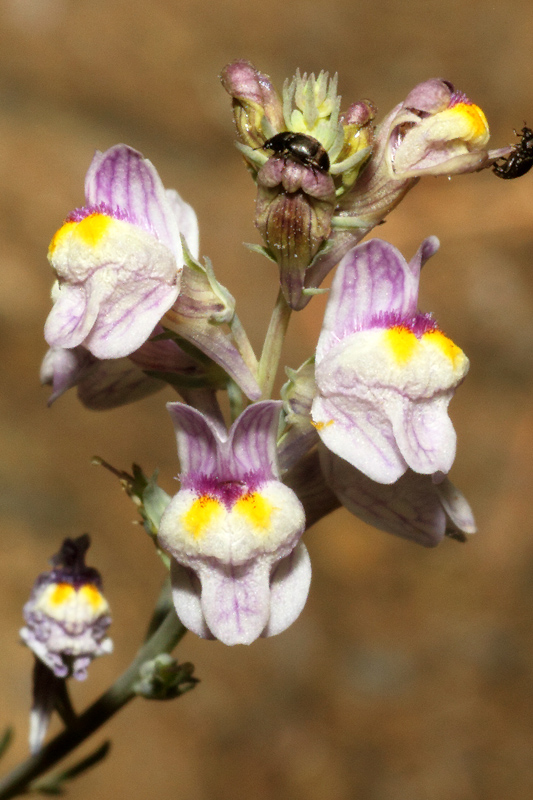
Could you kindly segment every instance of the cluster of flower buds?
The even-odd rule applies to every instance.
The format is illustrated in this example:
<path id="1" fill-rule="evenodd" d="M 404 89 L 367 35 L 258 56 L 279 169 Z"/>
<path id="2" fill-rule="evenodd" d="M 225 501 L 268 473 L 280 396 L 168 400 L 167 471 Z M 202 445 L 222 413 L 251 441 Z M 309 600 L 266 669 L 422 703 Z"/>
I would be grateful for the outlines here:
<path id="1" fill-rule="evenodd" d="M 489 127 L 482 111 L 448 82 L 436 78 L 420 84 L 375 128 L 376 109 L 372 102 L 364 99 L 341 111 L 341 99 L 337 94 L 337 78 L 321 72 L 318 77 L 297 74 L 292 81 L 285 84 L 282 97 L 278 96 L 268 76 L 259 72 L 248 61 L 238 61 L 224 68 L 222 83 L 232 98 L 239 147 L 251 168 L 258 186 L 256 222 L 269 256 L 279 264 L 282 290 L 292 309 L 303 308 L 321 282 L 344 254 L 385 218 L 422 175 L 453 175 L 483 169 L 510 152 L 510 148 L 488 151 Z"/>
<path id="2" fill-rule="evenodd" d="M 261 357 L 257 359 L 236 314 L 234 298 L 217 280 L 210 262 L 200 263 L 198 229 L 194 212 L 175 191 L 165 189 L 151 162 L 124 144 L 96 154 L 86 177 L 86 205 L 70 213 L 50 244 L 49 259 L 57 277 L 45 333 L 50 349 L 42 366 L 42 379 L 53 386 L 52 400 L 74 385 L 86 406 L 99 409 L 131 402 L 170 383 L 184 402 L 169 403 L 181 463 L 180 488 L 161 515 L 157 541 L 170 558 L 174 605 L 182 623 L 197 634 L 233 645 L 282 632 L 296 619 L 305 604 L 311 577 L 309 554 L 300 539 L 306 528 L 341 504 L 376 528 L 434 547 L 446 534 L 460 540 L 476 529 L 468 503 L 446 478 L 455 458 L 456 435 L 446 409 L 469 367 L 466 356 L 417 305 L 420 268 L 439 247 L 434 236 L 425 240 L 409 263 L 391 244 L 375 239 L 359 244 L 424 175 L 454 175 L 489 167 L 514 152 L 512 147 L 488 151 L 489 129 L 483 111 L 445 81 L 434 79 L 418 85 L 377 126 L 375 105 L 364 99 L 342 111 L 336 77 L 297 74 L 279 97 L 268 77 L 243 60 L 225 67 L 221 81 L 232 98 L 239 148 L 257 186 L 256 224 L 263 240 L 262 252 L 279 266 L 280 294 Z M 272 397 L 271 388 L 290 311 L 305 307 L 331 268 L 337 267 L 316 352 L 298 370 L 290 370 L 279 401 Z M 228 389 L 232 421 L 225 422 L 215 392 Z M 56 592 L 47 585 L 43 601 L 48 609 Z M 48 644 L 37 655 L 49 655 Z"/>

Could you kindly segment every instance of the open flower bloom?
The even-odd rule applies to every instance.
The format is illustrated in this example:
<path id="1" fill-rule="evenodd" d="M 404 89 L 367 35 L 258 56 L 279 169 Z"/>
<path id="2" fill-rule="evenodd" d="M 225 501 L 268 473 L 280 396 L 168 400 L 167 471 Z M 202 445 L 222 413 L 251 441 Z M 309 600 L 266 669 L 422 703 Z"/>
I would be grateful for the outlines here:
<path id="1" fill-rule="evenodd" d="M 82 345 L 96 357 L 102 359 L 124 357 L 135 351 L 147 340 L 157 323 L 178 297 L 183 261 L 181 234 L 185 237 L 192 252 L 197 251 L 198 230 L 194 211 L 172 190 L 165 190 L 153 165 L 139 153 L 120 143 L 103 153 L 97 152 L 88 171 L 85 183 L 86 205 L 73 211 L 53 238 L 49 250 L 49 260 L 57 275 L 52 294 L 54 305 L 45 326 L 45 337 L 50 346 L 70 349 Z"/>
<path id="2" fill-rule="evenodd" d="M 307 551 L 299 539 L 305 528 L 305 517 L 302 506 L 295 494 L 280 481 L 276 459 L 276 436 L 281 402 L 263 401 L 247 408 L 225 434 L 197 410 L 180 403 L 167 404 L 175 426 L 181 468 L 181 487 L 164 512 L 158 534 L 160 544 L 172 557 L 171 579 L 176 612 L 183 624 L 202 637 L 216 638 L 228 645 L 250 643 L 260 636 L 269 636 L 281 632 L 295 620 L 304 606 L 310 582 L 311 572 Z"/>
<path id="3" fill-rule="evenodd" d="M 381 483 L 393 483 L 409 468 L 421 474 L 448 473 L 455 457 L 456 434 L 446 411 L 455 389 L 467 374 L 468 360 L 462 351 L 440 331 L 431 316 L 417 312 L 418 285 L 421 266 L 438 249 L 438 239 L 431 237 L 424 241 L 409 265 L 393 245 L 376 239 L 356 246 L 341 260 L 332 286 L 316 354 L 315 376 L 317 391 L 312 408 L 313 421 L 325 446 L 372 479 Z"/>
<path id="4" fill-rule="evenodd" d="M 381 530 L 416 542 L 427 547 L 436 546 L 446 535 L 464 541 L 464 535 L 474 533 L 476 529 L 474 518 L 468 502 L 447 478 L 437 484 L 432 480 L 432 476 L 419 474 L 409 469 L 393 484 L 383 484 L 372 480 L 326 448 L 320 447 L 320 464 L 327 483 L 344 506 L 352 513 L 367 523 Z"/>
<path id="5" fill-rule="evenodd" d="M 53 569 L 38 576 L 30 597 L 23 610 L 26 625 L 19 634 L 25 643 L 58 679 L 72 676 L 78 680 L 84 680 L 87 675 L 87 669 L 93 657 L 112 652 L 112 641 L 105 635 L 111 621 L 108 604 L 101 591 L 101 579 L 98 571 L 85 565 L 85 553 L 89 546 L 89 536 L 83 535 L 74 540 L 66 539 L 60 550 L 52 559 Z"/>

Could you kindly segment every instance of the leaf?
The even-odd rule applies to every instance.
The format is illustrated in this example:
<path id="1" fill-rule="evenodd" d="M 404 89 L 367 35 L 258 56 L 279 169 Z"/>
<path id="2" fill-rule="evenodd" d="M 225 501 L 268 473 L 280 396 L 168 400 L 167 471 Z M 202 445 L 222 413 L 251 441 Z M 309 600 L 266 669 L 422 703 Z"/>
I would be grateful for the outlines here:
<path id="1" fill-rule="evenodd" d="M 64 791 L 64 784 L 80 775 L 103 760 L 108 754 L 111 745 L 110 741 L 106 741 L 93 752 L 73 766 L 63 771 L 56 773 L 39 781 L 32 782 L 29 787 L 28 792 L 37 793 L 48 795 L 61 795 Z"/>
<path id="2" fill-rule="evenodd" d="M 10 725 L 5 730 L 0 740 L 0 758 L 2 757 L 9 747 L 11 743 L 13 738 L 14 730 Z"/>

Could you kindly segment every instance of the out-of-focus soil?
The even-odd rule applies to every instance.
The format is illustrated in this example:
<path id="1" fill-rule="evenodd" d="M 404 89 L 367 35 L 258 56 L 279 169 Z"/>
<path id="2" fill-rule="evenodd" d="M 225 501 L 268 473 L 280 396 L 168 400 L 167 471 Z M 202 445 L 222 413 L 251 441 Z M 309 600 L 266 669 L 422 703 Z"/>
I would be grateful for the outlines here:
<path id="1" fill-rule="evenodd" d="M 298 623 L 279 637 L 232 649 L 188 635 L 179 647 L 180 659 L 194 661 L 202 684 L 183 698 L 166 704 L 137 700 L 89 743 L 93 748 L 109 735 L 114 745 L 106 762 L 71 785 L 71 798 L 187 800 L 512 800 L 533 795 L 533 418 L 532 414 L 533 310 L 533 175 L 505 183 L 489 172 L 452 179 L 425 179 L 377 232 L 411 256 L 424 236 L 438 234 L 443 248 L 424 270 L 421 307 L 434 311 L 443 329 L 470 355 L 472 371 L 450 406 L 460 442 L 452 479 L 466 493 L 476 513 L 480 532 L 464 546 L 449 540 L 429 551 L 371 529 L 341 510 L 305 534 L 315 571 L 309 601 Z M 6 769 L 25 756 L 32 657 L 18 642 L 22 606 L 33 582 L 63 538 L 89 531 L 94 539 L 89 561 L 101 569 L 114 614 L 115 653 L 92 665 L 88 682 L 73 687 L 74 703 L 83 708 L 129 663 L 142 634 L 164 573 L 145 534 L 132 524 L 136 512 L 111 476 L 89 463 L 95 453 L 123 469 L 138 461 L 149 473 L 159 465 L 162 484 L 171 492 L 178 468 L 172 429 L 164 407 L 171 390 L 127 408 L 104 413 L 87 412 L 71 391 L 48 410 L 38 378 L 52 275 L 46 259 L 47 244 L 67 212 L 83 203 L 83 178 L 94 152 L 122 140 L 140 149 L 199 212 L 202 252 L 212 259 L 219 279 L 236 295 L 239 313 L 258 348 L 276 295 L 276 270 L 241 245 L 258 239 L 252 223 L 254 189 L 235 149 L 228 99 L 216 77 L 231 59 L 248 57 L 280 83 L 297 69 L 338 71 L 345 104 L 370 96 L 384 115 L 421 79 L 446 76 L 486 110 L 496 147 L 514 140 L 513 129 L 533 120 L 533 5 L 522 0 L 505 3 L 343 0 L 247 3 L 219 0 L 206 5 L 191 1 L 5 0 L 0 7 L 0 326 L 2 385 L 0 396 L 1 508 L 0 725 L 16 724 L 16 741 L 1 766 Z M 319 298 L 292 320 L 285 362 L 295 368 L 313 351 L 325 299 Z"/>

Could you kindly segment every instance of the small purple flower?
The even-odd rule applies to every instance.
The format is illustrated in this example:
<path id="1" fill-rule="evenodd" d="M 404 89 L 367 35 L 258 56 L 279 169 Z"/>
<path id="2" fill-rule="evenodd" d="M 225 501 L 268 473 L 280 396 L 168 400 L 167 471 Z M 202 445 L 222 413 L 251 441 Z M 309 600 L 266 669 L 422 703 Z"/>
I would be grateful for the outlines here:
<path id="1" fill-rule="evenodd" d="M 159 543 L 173 557 L 171 575 L 176 612 L 184 625 L 202 637 L 216 638 L 228 645 L 250 643 L 260 636 L 270 636 L 283 631 L 296 619 L 305 604 L 311 576 L 310 562 L 306 549 L 299 541 L 305 527 L 304 511 L 294 492 L 281 483 L 277 466 L 276 437 L 281 402 L 263 401 L 247 408 L 225 434 L 200 412 L 180 403 L 167 404 L 175 426 L 181 468 L 181 487 L 164 512 L 159 529 Z"/>
<path id="2" fill-rule="evenodd" d="M 340 262 L 332 287 L 317 348 L 315 376 L 317 392 L 312 408 L 313 421 L 325 446 L 372 479 L 381 483 L 393 483 L 409 469 L 422 474 L 448 473 L 455 457 L 456 435 L 446 410 L 454 392 L 467 373 L 468 360 L 462 351 L 440 331 L 431 316 L 417 311 L 418 286 L 421 266 L 438 249 L 438 239 L 432 236 L 423 242 L 418 252 L 409 264 L 392 245 L 376 239 L 354 247 Z"/>
<path id="3" fill-rule="evenodd" d="M 26 626 L 21 629 L 20 634 L 24 642 L 58 679 L 72 676 L 78 680 L 84 680 L 87 675 L 87 668 L 94 657 L 112 652 L 112 642 L 106 635 L 111 620 L 108 604 L 101 591 L 101 579 L 97 569 L 85 566 L 85 553 L 90 543 L 89 536 L 83 535 L 74 540 L 65 539 L 60 550 L 52 559 L 53 570 L 39 575 L 23 611 Z"/>
<path id="4" fill-rule="evenodd" d="M 102 593 L 101 577 L 97 569 L 85 566 L 85 554 L 90 544 L 90 537 L 86 534 L 74 539 L 65 539 L 58 553 L 51 560 L 53 569 L 38 576 L 29 599 L 23 610 L 26 626 L 20 630 L 21 639 L 35 654 L 33 677 L 33 701 L 30 717 L 29 745 L 32 753 L 39 752 L 52 714 L 56 707 L 63 716 L 73 714 L 64 681 L 71 676 L 80 681 L 87 677 L 87 668 L 95 657 L 112 652 L 112 640 L 106 636 L 111 620 L 108 604 Z"/>
<path id="5" fill-rule="evenodd" d="M 73 211 L 53 238 L 49 250 L 49 260 L 58 277 L 52 293 L 54 305 L 45 326 L 45 338 L 51 347 L 69 349 L 82 345 L 96 357 L 102 359 L 124 357 L 138 349 L 148 338 L 156 325 L 178 297 L 184 260 L 180 234 L 184 236 L 193 255 L 198 253 L 198 229 L 194 212 L 174 191 L 165 189 L 153 165 L 138 152 L 121 143 L 103 153 L 97 152 L 87 173 L 85 185 L 86 205 Z"/>

